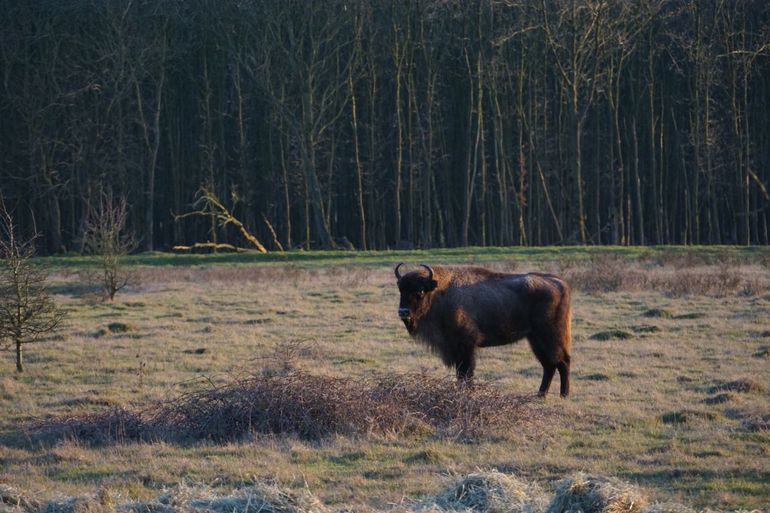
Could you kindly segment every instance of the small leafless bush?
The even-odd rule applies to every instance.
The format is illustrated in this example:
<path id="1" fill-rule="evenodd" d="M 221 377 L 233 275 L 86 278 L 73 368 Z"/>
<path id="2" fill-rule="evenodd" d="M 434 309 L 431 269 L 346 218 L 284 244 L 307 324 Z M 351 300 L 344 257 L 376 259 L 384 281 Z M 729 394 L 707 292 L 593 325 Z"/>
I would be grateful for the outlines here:
<path id="1" fill-rule="evenodd" d="M 664 292 L 674 297 L 680 297 L 690 295 L 708 295 L 718 297 L 723 297 L 730 294 L 735 294 L 741 291 L 744 281 L 739 271 L 725 264 L 721 264 L 717 269 L 708 268 L 686 271 L 681 271 L 659 275 L 653 275 L 650 280 L 654 289 Z"/>
<path id="2" fill-rule="evenodd" d="M 101 262 L 100 277 L 92 280 L 100 284 L 105 299 L 113 300 L 116 293 L 132 282 L 136 282 L 136 276 L 122 265 L 122 259 L 139 245 L 137 239 L 127 231 L 128 205 L 125 198 L 114 198 L 111 193 L 101 193 L 97 203 L 90 206 L 85 224 L 84 245 L 87 252 L 98 256 Z"/>
<path id="3" fill-rule="evenodd" d="M 29 238 L 23 238 L 19 236 L 11 214 L 0 195 L 0 350 L 11 348 L 15 350 L 17 372 L 24 372 L 24 347 L 28 344 L 49 340 L 63 324 L 65 313 L 56 304 L 47 292 L 48 276 L 44 269 L 32 263 L 32 259 L 35 254 L 36 233 Z"/>
<path id="4" fill-rule="evenodd" d="M 528 407 L 533 397 L 508 394 L 479 382 L 470 387 L 458 385 L 453 381 L 414 374 L 358 379 L 313 375 L 297 370 L 280 373 L 249 377 L 224 386 L 215 386 L 137 411 L 120 408 L 84 416 L 43 421 L 32 427 L 31 432 L 34 438 L 47 439 L 73 438 L 96 444 L 129 440 L 238 440 L 256 433 L 292 434 L 307 439 L 319 439 L 333 434 L 356 435 L 398 435 L 431 434 L 441 437 L 474 438 L 497 434 L 538 421 L 543 413 Z"/>

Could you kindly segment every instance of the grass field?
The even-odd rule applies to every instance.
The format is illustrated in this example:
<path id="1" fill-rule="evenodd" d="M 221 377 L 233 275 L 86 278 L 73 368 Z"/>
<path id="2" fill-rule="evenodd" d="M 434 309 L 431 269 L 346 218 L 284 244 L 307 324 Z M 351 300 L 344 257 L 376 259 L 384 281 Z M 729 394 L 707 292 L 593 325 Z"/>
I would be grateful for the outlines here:
<path id="1" fill-rule="evenodd" d="M 449 476 L 494 469 L 551 486 L 555 479 L 580 471 L 616 477 L 641 486 L 653 500 L 679 502 L 698 508 L 769 508 L 770 502 L 770 256 L 767 248 L 612 248 L 592 251 L 585 248 L 467 249 L 412 252 L 302 252 L 285 254 L 184 256 L 145 254 L 128 259 L 139 284 L 119 293 L 113 305 L 96 300 L 82 277 L 95 262 L 82 256 L 39 259 L 50 270 L 55 300 L 69 311 L 68 325 L 50 341 L 28 346 L 25 374 L 15 374 L 12 352 L 0 353 L 0 481 L 41 500 L 106 491 L 117 497 L 144 500 L 180 483 L 227 490 L 269 480 L 289 489 L 308 489 L 330 508 L 380 509 L 439 490 Z M 419 373 L 451 383 L 439 359 L 409 339 L 396 314 L 398 299 L 392 267 L 398 261 L 477 264 L 511 271 L 544 270 L 559 273 L 573 283 L 573 397 L 563 401 L 555 394 L 530 404 L 532 420 L 473 439 L 429 432 L 405 435 L 339 433 L 312 440 L 295 435 L 258 433 L 231 441 L 127 441 L 94 445 L 76 437 L 42 438 L 31 426 L 78 418 L 117 407 L 139 408 L 249 376 L 294 369 L 316 376 L 362 380 L 394 373 Z M 536 391 L 542 370 L 524 343 L 481 351 L 477 374 L 479 382 L 507 393 L 530 395 Z"/>

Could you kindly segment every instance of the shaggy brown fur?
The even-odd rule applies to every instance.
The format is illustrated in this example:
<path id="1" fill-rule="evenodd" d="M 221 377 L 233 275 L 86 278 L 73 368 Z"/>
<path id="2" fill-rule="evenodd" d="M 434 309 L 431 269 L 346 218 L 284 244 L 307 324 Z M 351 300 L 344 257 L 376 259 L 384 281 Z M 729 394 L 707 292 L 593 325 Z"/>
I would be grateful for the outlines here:
<path id="1" fill-rule="evenodd" d="M 427 267 L 401 275 L 398 264 L 395 270 L 400 294 L 399 315 L 411 336 L 422 341 L 433 351 L 439 354 L 445 364 L 456 369 L 458 380 L 465 381 L 472 379 L 474 373 L 477 348 L 510 344 L 526 337 L 535 355 L 543 367 L 543 375 L 539 392 L 542 396 L 547 393 L 556 370 L 560 371 L 561 391 L 563 398 L 569 394 L 569 378 L 571 355 L 571 289 L 565 281 L 553 275 L 538 273 L 516 274 L 497 273 L 478 267 L 445 266 Z"/>

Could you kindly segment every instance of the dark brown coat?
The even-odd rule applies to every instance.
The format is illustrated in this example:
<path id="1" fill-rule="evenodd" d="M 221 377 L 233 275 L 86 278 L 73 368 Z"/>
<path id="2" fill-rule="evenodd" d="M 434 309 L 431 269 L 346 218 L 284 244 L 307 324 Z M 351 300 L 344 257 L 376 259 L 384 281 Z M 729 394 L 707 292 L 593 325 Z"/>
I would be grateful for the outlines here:
<path id="1" fill-rule="evenodd" d="M 571 290 L 568 284 L 556 276 L 540 273 L 515 274 L 499 273 L 476 267 L 444 266 L 431 267 L 423 265 L 423 269 L 401 275 L 399 271 L 400 263 L 395 269 L 400 295 L 399 315 L 411 336 L 422 341 L 439 354 L 446 365 L 455 368 L 459 380 L 469 380 L 473 377 L 477 348 L 509 344 L 526 337 L 533 352 L 543 367 L 543 375 L 539 393 L 544 396 L 547 392 L 557 369 L 560 375 L 562 397 L 569 395 L 569 378 L 571 354 Z"/>

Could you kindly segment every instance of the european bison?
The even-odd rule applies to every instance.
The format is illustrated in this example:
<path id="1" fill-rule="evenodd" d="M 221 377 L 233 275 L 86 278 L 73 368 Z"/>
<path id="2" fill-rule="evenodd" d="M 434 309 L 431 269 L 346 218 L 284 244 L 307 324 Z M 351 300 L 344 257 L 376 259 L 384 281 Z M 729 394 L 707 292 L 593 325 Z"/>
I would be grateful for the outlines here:
<path id="1" fill-rule="evenodd" d="M 479 267 L 439 266 L 431 267 L 421 263 L 422 270 L 400 274 L 401 263 L 394 268 L 400 294 L 399 315 L 411 336 L 422 341 L 432 350 L 440 355 L 445 365 L 455 367 L 458 380 L 467 381 L 473 378 L 477 348 L 510 344 L 526 337 L 534 354 L 543 366 L 543 375 L 539 393 L 542 397 L 548 392 L 554 373 L 558 369 L 561 383 L 560 394 L 565 398 L 569 393 L 569 384 L 571 337 L 571 290 L 568 284 L 558 277 L 540 273 L 512 274 L 493 272 Z"/>

